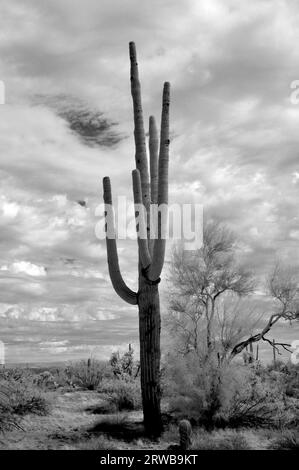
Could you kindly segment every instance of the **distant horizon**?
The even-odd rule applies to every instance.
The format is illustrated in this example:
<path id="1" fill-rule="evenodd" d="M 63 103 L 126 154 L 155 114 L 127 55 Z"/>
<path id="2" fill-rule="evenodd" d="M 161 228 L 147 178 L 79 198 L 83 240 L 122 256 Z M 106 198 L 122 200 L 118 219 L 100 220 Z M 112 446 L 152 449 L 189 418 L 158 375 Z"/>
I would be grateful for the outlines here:
<path id="1" fill-rule="evenodd" d="M 18 360 L 12 360 L 13 356 L 8 344 L 6 348 L 6 353 L 5 366 L 24 364 L 65 364 L 69 362 L 73 362 L 82 360 L 86 360 L 90 357 L 103 361 L 107 361 L 110 357 L 113 351 L 117 351 L 124 352 L 128 349 L 128 345 L 131 344 L 134 350 L 134 356 L 138 361 L 139 357 L 138 334 L 136 330 L 136 335 L 134 339 L 125 343 L 111 345 L 104 347 L 105 353 L 101 353 L 101 345 L 94 346 L 94 349 L 90 349 L 90 345 L 81 345 L 81 354 L 79 351 L 77 354 L 71 355 L 65 357 L 57 358 L 58 355 L 64 356 L 66 352 L 59 352 L 54 359 L 53 355 L 47 354 L 43 360 L 27 355 L 26 350 L 23 350 L 23 357 Z M 272 340 L 273 338 L 278 342 L 282 342 L 291 344 L 294 341 L 299 339 L 299 322 L 294 322 L 291 326 L 286 322 L 281 321 L 281 323 L 274 326 L 270 334 L 266 335 L 266 337 Z M 263 364 L 263 362 L 267 364 L 271 362 L 273 358 L 273 349 L 266 341 L 261 341 L 253 344 L 255 355 L 257 343 L 259 346 L 259 356 Z M 287 363 L 292 354 L 280 347 L 278 348 L 281 354 L 277 353 L 277 360 L 282 360 Z M 163 354 L 165 349 L 162 344 L 162 356 Z M 242 352 L 239 356 L 242 359 Z"/>

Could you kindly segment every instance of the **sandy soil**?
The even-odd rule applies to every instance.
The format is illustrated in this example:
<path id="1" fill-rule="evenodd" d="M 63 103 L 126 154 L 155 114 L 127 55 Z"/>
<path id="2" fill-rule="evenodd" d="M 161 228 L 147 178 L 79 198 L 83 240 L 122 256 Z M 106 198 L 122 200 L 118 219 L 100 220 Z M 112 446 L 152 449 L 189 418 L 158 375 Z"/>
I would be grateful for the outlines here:
<path id="1" fill-rule="evenodd" d="M 26 415 L 21 422 L 23 430 L 15 429 L 0 436 L 0 449 L 19 450 L 62 450 L 85 449 L 96 450 L 117 449 L 121 450 L 127 449 L 166 450 L 170 444 L 178 443 L 178 436 L 176 427 L 174 426 L 167 430 L 159 442 L 148 441 L 143 435 L 142 418 L 142 411 L 111 414 L 101 414 L 99 409 L 105 401 L 98 392 L 90 391 L 66 391 L 60 390 L 48 393 L 52 405 L 50 413 L 46 416 Z M 225 439 L 233 433 L 243 435 L 249 449 L 266 449 L 274 436 L 271 431 L 247 430 L 234 431 L 230 430 L 219 430 L 209 434 L 205 431 L 201 431 L 204 439 L 209 439 L 209 445 L 219 439 Z"/>

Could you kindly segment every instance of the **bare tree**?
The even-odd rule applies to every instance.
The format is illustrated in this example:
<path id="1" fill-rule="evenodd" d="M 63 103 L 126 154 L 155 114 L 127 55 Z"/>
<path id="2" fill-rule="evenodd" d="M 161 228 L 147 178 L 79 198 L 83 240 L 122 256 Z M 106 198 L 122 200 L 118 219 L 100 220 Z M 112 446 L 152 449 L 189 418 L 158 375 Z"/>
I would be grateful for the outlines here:
<path id="1" fill-rule="evenodd" d="M 254 285 L 251 273 L 239 264 L 237 262 L 235 254 L 236 238 L 228 228 L 216 222 L 207 222 L 204 227 L 202 249 L 195 251 L 184 251 L 183 246 L 179 244 L 173 249 L 170 278 L 171 285 L 170 294 L 170 309 L 167 321 L 171 332 L 180 331 L 181 345 L 184 353 L 198 349 L 199 326 L 202 332 L 204 323 L 206 350 L 209 355 L 215 348 L 215 337 L 213 330 L 215 324 L 217 309 L 222 297 L 229 292 L 233 293 L 240 297 L 247 295 L 253 291 Z"/>
<path id="2" fill-rule="evenodd" d="M 299 277 L 296 268 L 288 268 L 278 264 L 276 265 L 268 280 L 268 290 L 273 302 L 273 309 L 274 313 L 271 314 L 264 326 L 260 331 L 236 344 L 231 353 L 231 357 L 233 357 L 241 352 L 245 348 L 252 343 L 262 340 L 267 342 L 279 352 L 279 345 L 290 352 L 292 351 L 288 349 L 291 345 L 287 343 L 274 342 L 264 337 L 279 320 L 286 320 L 290 321 L 298 319 L 299 315 Z"/>
<path id="3" fill-rule="evenodd" d="M 236 344 L 237 344 L 246 336 L 251 335 L 259 325 L 263 314 L 258 311 L 257 305 L 251 302 L 246 298 L 240 298 L 234 294 L 226 296 L 217 307 L 217 311 L 215 327 L 217 338 L 219 360 L 221 363 L 226 359 L 230 359 L 231 355 L 230 354 Z"/>

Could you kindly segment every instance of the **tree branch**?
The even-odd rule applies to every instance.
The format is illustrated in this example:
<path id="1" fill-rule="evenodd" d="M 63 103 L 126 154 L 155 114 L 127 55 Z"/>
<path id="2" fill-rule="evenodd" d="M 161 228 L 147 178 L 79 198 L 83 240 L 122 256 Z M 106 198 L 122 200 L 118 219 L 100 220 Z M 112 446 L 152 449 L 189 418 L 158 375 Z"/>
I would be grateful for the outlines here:
<path id="1" fill-rule="evenodd" d="M 293 352 L 286 347 L 291 347 L 291 345 L 287 343 L 279 343 L 275 341 L 275 343 L 272 341 L 268 339 L 263 336 L 262 339 L 264 341 L 268 342 L 273 348 L 277 350 L 278 354 L 282 355 L 281 354 L 277 346 L 281 346 L 282 347 L 287 351 L 291 353 Z"/>

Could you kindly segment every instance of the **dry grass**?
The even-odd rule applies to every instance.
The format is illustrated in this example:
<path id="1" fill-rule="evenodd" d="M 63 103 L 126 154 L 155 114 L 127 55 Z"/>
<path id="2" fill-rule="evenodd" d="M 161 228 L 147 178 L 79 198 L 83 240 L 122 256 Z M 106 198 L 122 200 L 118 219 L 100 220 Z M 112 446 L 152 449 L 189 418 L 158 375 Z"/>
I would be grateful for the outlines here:
<path id="1" fill-rule="evenodd" d="M 165 450 L 172 444 L 178 444 L 179 438 L 177 423 L 171 420 L 162 437 L 158 442 L 152 442 L 145 437 L 142 422 L 142 412 L 138 410 L 118 411 L 118 406 L 114 406 L 110 395 L 114 393 L 114 381 L 104 386 L 102 391 L 73 390 L 69 392 L 64 388 L 49 391 L 46 396 L 52 403 L 49 414 L 38 413 L 34 415 L 30 410 L 30 405 L 24 415 L 22 401 L 18 399 L 19 407 L 19 416 L 12 412 L 11 408 L 4 410 L 7 423 L 3 423 L 4 433 L 0 434 L 0 449 L 29 449 L 52 450 L 85 449 L 89 450 L 112 449 L 124 450 L 128 449 L 159 450 Z M 232 429 L 228 427 L 224 429 L 216 429 L 209 431 L 203 428 L 193 429 L 193 449 L 225 449 L 229 450 L 256 449 L 298 449 L 298 433 L 295 428 L 291 431 L 272 429 L 249 429 L 244 428 Z M 9 421 L 12 417 L 21 428 L 11 428 Z M 134 385 L 133 394 L 140 392 Z M 1 409 L 0 411 L 0 426 L 1 424 Z"/>
<path id="2" fill-rule="evenodd" d="M 286 430 L 282 432 L 280 432 L 280 435 L 271 440 L 270 445 L 269 443 L 268 449 L 279 450 L 299 450 L 299 431 L 290 430 Z"/>

